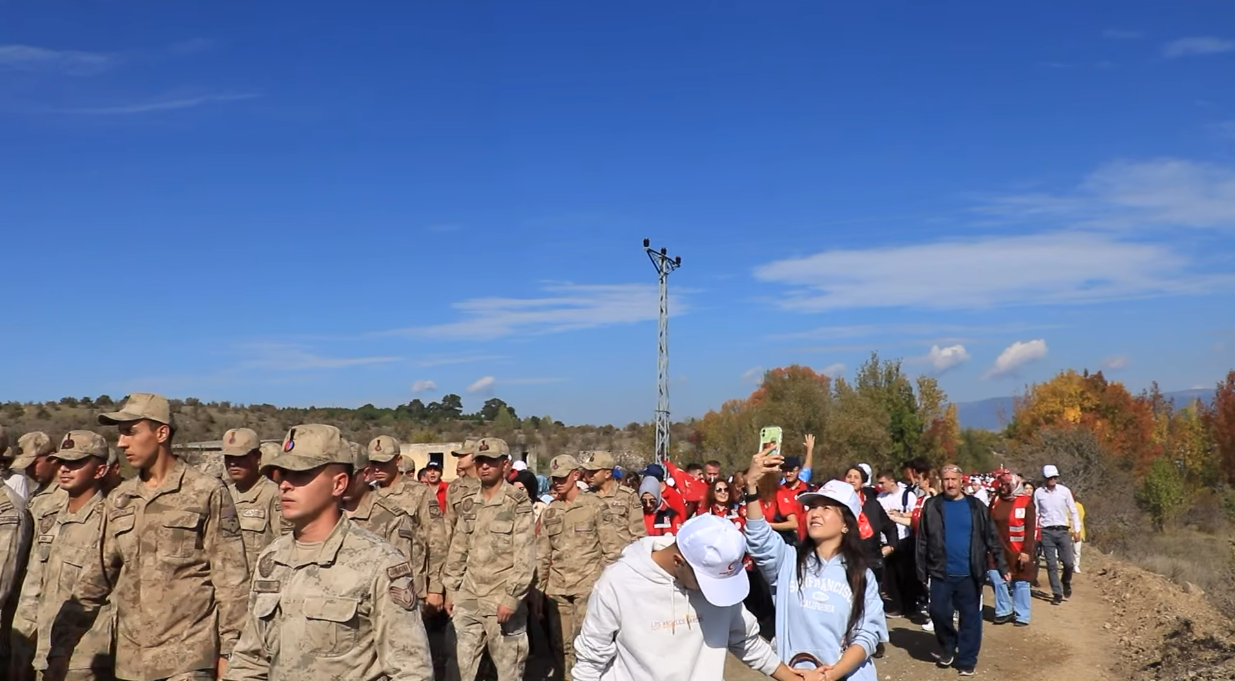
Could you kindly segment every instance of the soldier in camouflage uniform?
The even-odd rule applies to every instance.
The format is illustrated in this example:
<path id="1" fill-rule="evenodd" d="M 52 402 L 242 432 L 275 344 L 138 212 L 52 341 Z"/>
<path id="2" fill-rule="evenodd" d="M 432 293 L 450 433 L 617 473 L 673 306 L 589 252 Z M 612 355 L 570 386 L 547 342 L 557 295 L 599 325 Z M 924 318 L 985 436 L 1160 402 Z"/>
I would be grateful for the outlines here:
<path id="1" fill-rule="evenodd" d="M 260 458 L 259 469 L 264 477 L 273 481 L 273 477 L 275 469 L 269 467 L 270 463 L 281 454 L 281 445 L 273 442 L 263 442 L 260 446 Z"/>
<path id="2" fill-rule="evenodd" d="M 208 681 L 224 668 L 244 621 L 249 575 L 235 504 L 222 483 L 183 463 L 170 452 L 175 427 L 167 399 L 150 393 L 132 393 L 118 412 L 99 415 L 100 424 L 119 426 L 119 446 L 139 475 L 123 482 L 104 502 L 106 518 L 100 560 L 88 561 L 74 591 L 74 598 L 59 615 L 52 630 L 50 658 L 71 657 L 72 646 L 92 628 L 100 609 L 110 602 L 115 609 L 115 675 L 120 679 L 139 681 Z"/>
<path id="3" fill-rule="evenodd" d="M 55 445 L 46 433 L 38 431 L 24 434 L 19 440 L 18 447 L 20 452 L 12 464 L 14 470 L 24 471 L 29 481 L 29 496 L 27 504 L 33 516 L 37 517 L 44 506 L 56 507 L 65 500 L 64 495 L 57 495 L 58 485 L 56 480 L 57 466 L 50 456 L 55 450 Z"/>
<path id="4" fill-rule="evenodd" d="M 613 478 L 614 458 L 609 452 L 603 451 L 588 452 L 581 461 L 582 478 L 589 486 L 592 492 L 606 504 L 624 547 L 647 535 L 643 518 L 643 510 L 637 492 L 621 484 Z"/>
<path id="5" fill-rule="evenodd" d="M 503 440 L 486 438 L 476 444 L 475 461 L 482 488 L 473 495 L 466 497 L 459 506 L 459 519 L 452 539 L 444 577 L 447 594 L 447 609 L 451 614 L 456 640 L 456 662 L 462 681 L 474 681 L 483 650 L 487 649 L 496 667 L 499 681 L 522 681 L 528 651 L 526 597 L 532 582 L 535 565 L 535 541 L 531 503 L 525 494 L 504 480 L 503 465 L 510 455 Z"/>
<path id="6" fill-rule="evenodd" d="M 250 570 L 255 567 L 258 554 L 277 537 L 289 530 L 282 518 L 278 486 L 260 473 L 261 444 L 257 434 L 252 429 L 242 428 L 229 430 L 224 434 L 222 456 L 230 483 L 228 489 L 236 506 L 247 560 Z"/>
<path id="7" fill-rule="evenodd" d="M 555 498 L 542 513 L 537 534 L 537 591 L 545 597 L 532 599 L 537 615 L 546 617 L 558 678 L 570 681 L 574 660 L 573 642 L 581 629 L 592 587 L 604 568 L 619 558 L 624 545 L 607 505 L 596 495 L 582 492 L 578 486 L 580 465 L 575 457 L 560 454 L 550 462 L 551 488 Z"/>
<path id="8" fill-rule="evenodd" d="M 411 517 L 414 534 L 411 563 L 417 574 L 424 574 L 425 591 L 416 594 L 425 601 L 425 624 L 429 639 L 437 678 L 444 678 L 447 670 L 446 661 L 451 653 L 448 646 L 446 631 L 449 620 L 444 611 L 444 588 L 442 584 L 442 570 L 448 550 L 448 542 L 443 514 L 429 487 L 412 479 L 402 469 L 401 445 L 394 437 L 384 435 L 373 439 L 367 446 L 368 457 L 377 486 L 376 492 L 384 501 L 398 506 Z"/>
<path id="9" fill-rule="evenodd" d="M 3 612 L 0 622 L 0 671 L 9 669 L 9 648 L 13 616 L 17 609 L 21 577 L 25 569 L 32 541 L 32 523 L 31 516 L 26 507 L 26 501 L 6 484 L 0 484 L 0 608 Z M 23 650 L 14 651 L 19 654 L 18 664 L 24 664 L 33 656 L 29 645 Z"/>
<path id="10" fill-rule="evenodd" d="M 76 430 L 68 433 L 52 457 L 59 469 L 59 482 L 66 499 L 36 520 L 37 539 L 25 579 L 13 632 L 25 640 L 37 642 L 33 656 L 33 668 L 38 671 L 40 680 L 96 681 L 112 678 L 112 616 L 110 605 L 103 605 L 93 625 L 71 647 L 59 646 L 56 657 L 49 657 L 53 624 L 72 593 L 87 563 L 98 558 L 101 549 L 104 521 L 104 498 L 102 488 L 111 457 L 107 443 L 101 435 L 90 431 Z M 28 678 L 29 670 L 13 669 L 11 679 Z"/>
<path id="11" fill-rule="evenodd" d="M 223 681 L 345 680 L 350 681 L 430 681 L 432 664 L 413 583 L 413 571 L 406 558 L 378 536 L 341 515 L 340 502 L 349 485 L 349 476 L 361 473 L 352 469 L 353 455 L 334 426 L 304 425 L 291 428 L 283 446 L 284 454 L 267 464 L 279 471 L 286 516 L 294 531 L 277 539 L 260 554 L 249 594 L 247 622 Z"/>
<path id="12" fill-rule="evenodd" d="M 452 537 L 458 521 L 459 508 L 465 498 L 473 496 L 480 489 L 480 482 L 478 478 L 474 461 L 476 442 L 472 440 L 466 440 L 459 450 L 452 451 L 451 455 L 456 458 L 456 479 L 449 483 L 446 496 L 445 521 L 448 542 Z"/>
<path id="13" fill-rule="evenodd" d="M 349 452 L 354 452 L 352 461 L 353 473 L 348 487 L 343 496 L 343 513 L 356 525 L 377 534 L 396 548 L 409 560 L 420 552 L 415 546 L 415 535 L 410 517 L 398 506 L 383 499 L 371 489 L 367 481 L 372 472 L 364 447 L 349 448 Z M 417 594 L 424 593 L 426 576 L 423 572 L 415 571 L 414 576 Z"/>

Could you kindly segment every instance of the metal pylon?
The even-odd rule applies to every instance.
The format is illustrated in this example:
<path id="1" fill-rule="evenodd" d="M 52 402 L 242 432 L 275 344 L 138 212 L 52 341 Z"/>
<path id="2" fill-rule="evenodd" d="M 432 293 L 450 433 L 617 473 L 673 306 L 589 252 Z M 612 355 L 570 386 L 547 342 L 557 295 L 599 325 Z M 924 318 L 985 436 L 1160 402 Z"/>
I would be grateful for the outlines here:
<path id="1" fill-rule="evenodd" d="M 644 248 L 658 272 L 659 286 L 658 362 L 657 369 L 657 379 L 658 397 L 655 418 L 656 435 L 655 454 L 657 462 L 663 464 L 669 457 L 670 425 L 668 355 L 668 275 L 679 267 L 681 263 L 680 256 L 672 258 L 667 255 L 667 249 L 653 250 L 650 246 L 650 240 L 644 239 Z"/>

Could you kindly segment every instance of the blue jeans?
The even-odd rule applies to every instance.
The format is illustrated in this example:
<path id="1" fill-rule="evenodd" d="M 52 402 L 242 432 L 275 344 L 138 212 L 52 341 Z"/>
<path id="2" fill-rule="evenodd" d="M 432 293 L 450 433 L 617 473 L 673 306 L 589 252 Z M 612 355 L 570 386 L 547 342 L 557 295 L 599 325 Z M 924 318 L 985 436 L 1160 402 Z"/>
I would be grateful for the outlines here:
<path id="1" fill-rule="evenodd" d="M 1013 579 L 1011 585 L 1011 593 L 1008 585 L 997 570 L 989 570 L 988 577 L 992 585 L 995 598 L 995 617 L 1004 617 L 1015 613 L 1017 622 L 1029 623 L 1030 619 L 1031 600 L 1030 583 L 1025 580 Z"/>
<path id="2" fill-rule="evenodd" d="M 982 582 L 970 576 L 950 576 L 945 579 L 931 578 L 930 583 L 930 613 L 938 643 L 944 655 L 956 655 L 955 666 L 959 668 L 972 668 L 976 666 L 981 644 L 983 626 L 980 599 Z M 959 632 L 953 623 L 953 611 L 959 612 Z"/>

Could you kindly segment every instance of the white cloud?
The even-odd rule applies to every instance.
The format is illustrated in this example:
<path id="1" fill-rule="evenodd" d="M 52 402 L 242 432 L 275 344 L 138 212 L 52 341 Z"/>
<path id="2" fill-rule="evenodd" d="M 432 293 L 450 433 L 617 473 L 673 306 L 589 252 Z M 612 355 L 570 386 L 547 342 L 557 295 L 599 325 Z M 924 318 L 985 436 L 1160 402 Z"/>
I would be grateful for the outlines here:
<path id="1" fill-rule="evenodd" d="M 1206 291 L 1231 278 L 1193 274 L 1193 263 L 1166 245 L 1121 240 L 1105 233 L 1053 232 L 1026 236 L 1003 236 L 858 250 L 836 250 L 773 262 L 756 268 L 755 278 L 792 287 L 778 302 L 784 309 L 813 312 L 847 308 L 912 307 L 931 309 L 984 309 L 998 306 L 1084 303 Z"/>
<path id="2" fill-rule="evenodd" d="M 975 211 L 1002 219 L 1028 221 L 1038 224 L 1046 220 L 1066 221 L 1069 226 L 1096 229 L 1145 229 L 1177 227 L 1235 229 L 1235 167 L 1165 158 L 1145 161 L 1118 161 L 1106 164 L 1087 176 L 1074 191 L 1060 194 L 1042 193 L 1000 197 L 983 202 Z"/>
<path id="3" fill-rule="evenodd" d="M 923 336 L 946 337 L 1000 335 L 1047 328 L 1057 328 L 1058 325 L 1020 323 L 997 325 L 967 325 L 940 323 L 891 323 L 887 324 L 846 325 L 821 327 L 805 331 L 772 335 L 768 337 L 777 340 L 832 340 L 897 336 Z M 869 347 L 864 344 L 857 347 Z"/>
<path id="4" fill-rule="evenodd" d="M 830 378 L 835 378 L 843 374 L 846 367 L 844 363 L 834 363 L 822 369 L 820 373 L 829 377 Z"/>
<path id="5" fill-rule="evenodd" d="M 1142 37 L 1143 33 L 1139 31 L 1116 28 L 1108 28 L 1101 33 L 1104 38 L 1119 40 L 1134 40 Z"/>
<path id="6" fill-rule="evenodd" d="M 1048 351 L 1046 342 L 1042 339 L 1038 339 L 1025 342 L 1014 342 L 1000 354 L 991 368 L 984 374 L 983 378 L 1001 378 L 1014 375 L 1019 368 L 1031 362 L 1039 360 L 1045 357 Z"/>
<path id="7" fill-rule="evenodd" d="M 926 355 L 926 359 L 937 373 L 941 374 L 968 361 L 971 357 L 963 345 L 958 344 L 942 348 L 935 344 Z"/>
<path id="8" fill-rule="evenodd" d="M 1129 366 L 1131 362 L 1127 357 L 1118 355 L 1105 358 L 1102 363 L 1103 369 L 1110 370 L 1117 370 L 1125 368 Z"/>
<path id="9" fill-rule="evenodd" d="M 434 381 L 425 379 L 421 379 L 416 381 L 412 384 L 411 389 L 414 394 L 418 394 L 430 391 L 434 391 L 438 388 Z"/>
<path id="10" fill-rule="evenodd" d="M 542 290 L 549 295 L 533 298 L 487 297 L 470 299 L 455 303 L 452 307 L 462 313 L 463 320 L 438 325 L 392 330 L 383 334 L 442 339 L 465 339 L 486 340 L 513 335 L 537 335 L 656 320 L 659 313 L 659 293 L 655 284 L 580 285 L 567 283 L 545 285 Z M 680 314 L 688 308 L 680 296 L 683 289 L 670 296 L 670 314 Z"/>
<path id="11" fill-rule="evenodd" d="M 764 367 L 757 365 L 750 368 L 741 375 L 741 382 L 745 384 L 761 384 L 765 371 Z"/>
<path id="12" fill-rule="evenodd" d="M 486 376 L 477 380 L 468 386 L 466 390 L 468 394 L 491 394 L 497 379 L 492 376 Z"/>
<path id="13" fill-rule="evenodd" d="M 94 52 L 55 50 L 19 44 L 0 45 L 0 70 L 49 73 L 55 73 L 78 76 L 93 75 L 109 70 L 119 63 L 119 58 L 114 55 Z"/>
<path id="14" fill-rule="evenodd" d="M 1184 38 L 1166 43 L 1162 48 L 1162 52 L 1165 57 L 1170 58 L 1193 55 L 1203 55 L 1223 53 L 1235 50 L 1235 40 L 1231 40 L 1208 36 Z"/>
<path id="15" fill-rule="evenodd" d="M 399 357 L 386 356 L 352 357 L 329 357 L 316 354 L 300 345 L 284 343 L 249 343 L 237 345 L 237 350 L 251 357 L 241 363 L 244 368 L 290 371 L 322 369 L 339 369 L 359 366 L 397 362 L 403 359 Z"/>
<path id="16" fill-rule="evenodd" d="M 98 115 L 102 116 L 121 115 L 130 115 L 192 108 L 208 104 L 248 100 L 261 96 L 250 92 L 246 94 L 230 94 L 212 95 L 178 98 L 165 98 L 136 103 L 112 106 L 59 109 L 55 113 L 82 115 Z"/>

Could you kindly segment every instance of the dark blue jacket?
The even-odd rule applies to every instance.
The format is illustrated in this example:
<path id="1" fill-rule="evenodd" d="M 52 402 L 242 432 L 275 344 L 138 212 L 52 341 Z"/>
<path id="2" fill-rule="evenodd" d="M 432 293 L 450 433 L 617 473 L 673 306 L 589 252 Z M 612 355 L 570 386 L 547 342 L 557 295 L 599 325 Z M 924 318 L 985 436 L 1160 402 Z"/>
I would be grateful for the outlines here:
<path id="1" fill-rule="evenodd" d="M 925 584 L 927 578 L 946 579 L 948 575 L 944 531 L 942 495 L 927 499 L 923 507 L 916 536 L 917 571 L 919 580 Z M 989 557 L 1001 574 L 1008 574 L 1008 567 L 999 539 L 987 508 L 971 496 L 966 496 L 972 516 L 970 546 L 970 575 L 977 581 L 985 581 Z"/>

